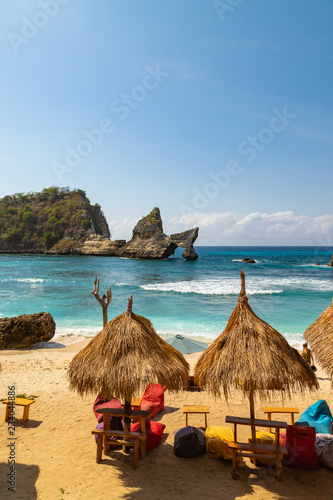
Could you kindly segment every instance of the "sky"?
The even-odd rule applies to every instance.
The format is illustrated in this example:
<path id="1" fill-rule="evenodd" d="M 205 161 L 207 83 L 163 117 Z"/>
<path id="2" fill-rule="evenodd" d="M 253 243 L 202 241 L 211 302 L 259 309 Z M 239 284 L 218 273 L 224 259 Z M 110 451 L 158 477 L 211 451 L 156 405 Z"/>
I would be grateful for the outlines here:
<path id="1" fill-rule="evenodd" d="M 161 209 L 165 233 L 169 234 L 200 226 L 197 245 L 333 245 L 332 172 L 333 133 L 333 33 L 331 26 L 333 3 L 328 0 L 177 0 L 0 0 L 0 90 L 1 102 L 0 125 L 0 197 L 18 192 L 38 191 L 50 185 L 84 189 L 91 202 L 100 204 L 108 221 L 113 239 L 129 239 L 135 223 L 157 206 Z"/>

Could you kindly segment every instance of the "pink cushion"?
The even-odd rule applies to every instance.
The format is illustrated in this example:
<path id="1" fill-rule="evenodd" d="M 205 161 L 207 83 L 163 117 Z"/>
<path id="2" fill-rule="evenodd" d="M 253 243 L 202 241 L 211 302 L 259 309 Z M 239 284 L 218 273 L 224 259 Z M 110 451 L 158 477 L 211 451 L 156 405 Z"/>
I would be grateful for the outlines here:
<path id="1" fill-rule="evenodd" d="M 163 432 L 165 428 L 165 425 L 159 422 L 151 421 L 148 419 L 146 419 L 146 451 L 149 451 L 158 445 L 161 441 L 163 436 Z M 137 423 L 132 424 L 130 428 L 130 432 L 139 432 L 139 422 L 135 422 Z"/>
<path id="2" fill-rule="evenodd" d="M 159 384 L 149 384 L 146 388 L 144 394 L 142 398 L 141 407 L 140 405 L 141 410 L 146 410 L 152 413 L 152 417 L 161 411 L 164 407 L 164 393 L 167 387 L 163 387 Z"/>
<path id="3" fill-rule="evenodd" d="M 97 409 L 106 408 L 122 409 L 122 405 L 121 404 L 117 399 L 113 399 L 109 401 L 105 399 L 104 399 L 100 397 L 102 396 L 98 395 L 93 405 L 93 410 L 96 418 L 99 423 L 103 420 L 103 415 L 99 413 L 96 412 Z"/>

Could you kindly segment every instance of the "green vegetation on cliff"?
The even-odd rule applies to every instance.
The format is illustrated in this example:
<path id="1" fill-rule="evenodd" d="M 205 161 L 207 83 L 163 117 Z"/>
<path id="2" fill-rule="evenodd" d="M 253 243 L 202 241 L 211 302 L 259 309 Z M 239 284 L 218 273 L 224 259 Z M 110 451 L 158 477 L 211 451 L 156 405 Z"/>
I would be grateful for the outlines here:
<path id="1" fill-rule="evenodd" d="M 43 190 L 39 193 L 17 193 L 0 199 L 0 251 L 14 251 L 42 252 L 49 251 L 60 253 L 69 251 L 82 242 L 91 234 L 99 234 L 106 237 L 110 237 L 108 226 L 99 204 L 92 206 L 84 191 L 79 189 L 73 190 L 66 188 L 50 187 Z"/>

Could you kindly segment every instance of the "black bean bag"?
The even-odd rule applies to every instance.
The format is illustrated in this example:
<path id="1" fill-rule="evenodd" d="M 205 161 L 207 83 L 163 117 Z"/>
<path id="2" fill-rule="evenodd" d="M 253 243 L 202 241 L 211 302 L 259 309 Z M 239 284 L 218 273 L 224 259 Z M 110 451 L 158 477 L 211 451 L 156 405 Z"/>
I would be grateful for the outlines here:
<path id="1" fill-rule="evenodd" d="M 192 458 L 200 456 L 201 454 L 205 452 L 205 436 L 204 432 L 197 428 L 192 426 L 186 426 L 175 431 L 174 436 L 174 449 L 176 456 L 186 458 Z"/>

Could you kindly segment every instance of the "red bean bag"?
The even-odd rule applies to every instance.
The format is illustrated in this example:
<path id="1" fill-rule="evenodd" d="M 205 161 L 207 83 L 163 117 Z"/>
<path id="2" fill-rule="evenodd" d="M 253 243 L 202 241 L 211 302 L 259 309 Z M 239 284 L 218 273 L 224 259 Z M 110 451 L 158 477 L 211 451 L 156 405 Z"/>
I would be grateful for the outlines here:
<path id="1" fill-rule="evenodd" d="M 146 387 L 141 403 L 141 407 L 140 405 L 141 410 L 147 410 L 152 413 L 151 417 L 154 417 L 158 413 L 163 410 L 164 406 L 164 393 L 167 387 L 163 387 L 159 384 L 150 384 Z"/>
<path id="2" fill-rule="evenodd" d="M 286 432 L 280 434 L 280 444 L 288 449 L 288 455 L 284 456 L 282 464 L 292 468 L 317 469 L 319 466 L 319 462 L 315 446 L 316 436 L 316 431 L 314 427 L 295 425 L 289 425 Z"/>
<path id="3" fill-rule="evenodd" d="M 152 421 L 147 418 L 145 422 L 146 428 L 146 451 L 148 452 L 155 447 L 161 442 L 163 436 L 163 432 L 165 428 L 165 425 L 159 422 Z M 132 424 L 130 428 L 130 432 L 139 432 L 139 422 L 135 422 L 137 423 Z"/>
<path id="4" fill-rule="evenodd" d="M 101 398 L 100 394 L 99 394 L 96 399 L 93 405 L 93 410 L 96 418 L 99 423 L 103 421 L 103 415 L 99 413 L 96 412 L 97 409 L 103 408 L 107 408 L 122 409 L 122 405 L 121 404 L 117 399 L 113 399 L 109 401 L 106 399 Z"/>

